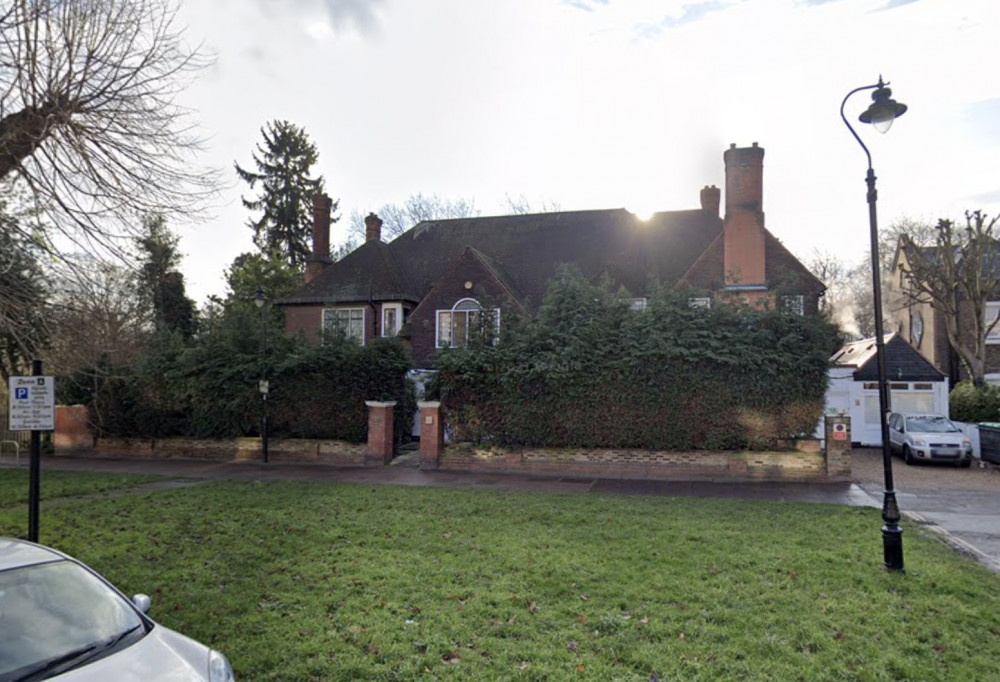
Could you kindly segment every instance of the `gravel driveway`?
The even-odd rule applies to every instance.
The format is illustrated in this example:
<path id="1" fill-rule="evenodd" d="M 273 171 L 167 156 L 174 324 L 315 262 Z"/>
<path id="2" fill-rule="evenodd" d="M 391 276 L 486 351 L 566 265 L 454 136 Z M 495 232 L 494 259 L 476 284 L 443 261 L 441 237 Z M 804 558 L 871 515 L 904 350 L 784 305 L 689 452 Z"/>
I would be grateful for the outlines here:
<path id="1" fill-rule="evenodd" d="M 892 459 L 892 470 L 895 490 L 902 491 L 932 490 L 939 492 L 943 490 L 992 491 L 1000 493 L 1000 466 L 989 463 L 985 469 L 978 468 L 979 461 L 975 460 L 970 468 L 964 469 L 942 464 L 918 464 L 910 466 L 905 464 L 901 457 L 894 455 Z M 852 458 L 852 481 L 866 487 L 871 484 L 883 485 L 883 473 L 882 450 L 877 448 L 854 448 Z"/>

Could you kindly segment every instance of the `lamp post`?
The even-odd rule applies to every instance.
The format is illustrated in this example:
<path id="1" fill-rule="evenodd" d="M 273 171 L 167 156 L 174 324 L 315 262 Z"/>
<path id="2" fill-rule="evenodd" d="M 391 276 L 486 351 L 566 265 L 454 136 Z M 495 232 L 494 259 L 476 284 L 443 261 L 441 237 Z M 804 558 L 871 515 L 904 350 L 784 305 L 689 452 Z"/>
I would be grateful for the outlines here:
<path id="1" fill-rule="evenodd" d="M 857 92 L 872 90 L 872 104 L 858 117 L 861 122 L 872 125 L 881 133 L 887 132 L 895 119 L 907 111 L 907 106 L 891 99 L 891 91 L 880 77 L 878 83 L 857 88 L 848 93 L 843 100 L 840 111 L 842 119 L 867 156 L 868 166 L 866 181 L 869 212 L 873 288 L 879 403 L 879 417 L 881 434 L 884 475 L 884 492 L 882 514 L 884 525 L 882 529 L 884 560 L 885 567 L 890 571 L 904 572 L 902 530 L 899 525 L 900 515 L 893 484 L 891 453 L 887 416 L 890 406 L 890 398 L 886 371 L 876 204 L 877 200 L 876 179 L 872 166 L 871 154 L 844 114 L 844 108 L 849 98 Z"/>
<path id="2" fill-rule="evenodd" d="M 262 355 L 263 363 L 262 377 L 258 386 L 262 401 L 262 430 L 261 428 L 263 462 L 267 464 L 269 460 L 268 449 L 268 396 L 269 390 L 267 353 L 268 349 L 267 338 L 267 322 L 264 309 L 267 302 L 262 288 L 258 286 L 254 300 L 255 305 L 260 311 L 263 339 Z"/>

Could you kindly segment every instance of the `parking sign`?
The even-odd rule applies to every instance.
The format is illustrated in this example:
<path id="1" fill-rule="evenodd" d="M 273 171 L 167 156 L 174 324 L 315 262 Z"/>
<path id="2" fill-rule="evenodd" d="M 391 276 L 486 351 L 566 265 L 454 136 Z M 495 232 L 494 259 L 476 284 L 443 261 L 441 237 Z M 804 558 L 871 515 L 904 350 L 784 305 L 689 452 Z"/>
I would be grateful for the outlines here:
<path id="1" fill-rule="evenodd" d="M 15 376 L 9 378 L 9 431 L 51 431 L 55 429 L 55 387 L 54 376 Z"/>

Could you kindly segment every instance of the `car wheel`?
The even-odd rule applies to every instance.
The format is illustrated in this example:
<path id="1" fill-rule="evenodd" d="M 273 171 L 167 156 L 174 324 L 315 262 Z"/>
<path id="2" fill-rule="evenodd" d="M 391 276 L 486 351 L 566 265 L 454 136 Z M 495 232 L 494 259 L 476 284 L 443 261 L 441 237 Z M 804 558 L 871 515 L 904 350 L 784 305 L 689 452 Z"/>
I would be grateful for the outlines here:
<path id="1" fill-rule="evenodd" d="M 915 462 L 915 460 L 910 449 L 908 445 L 903 445 L 903 456 L 904 460 L 907 465 L 913 465 Z"/>
<path id="2" fill-rule="evenodd" d="M 970 468 L 971 464 L 971 458 L 968 458 L 961 460 L 959 464 L 959 467 L 964 468 Z"/>

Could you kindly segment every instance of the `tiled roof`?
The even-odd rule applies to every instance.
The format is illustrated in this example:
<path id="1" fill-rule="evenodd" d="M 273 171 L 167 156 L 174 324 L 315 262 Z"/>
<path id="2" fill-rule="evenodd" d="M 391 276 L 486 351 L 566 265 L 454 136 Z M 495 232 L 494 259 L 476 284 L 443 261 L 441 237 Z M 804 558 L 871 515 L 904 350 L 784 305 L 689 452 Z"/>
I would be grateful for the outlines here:
<path id="1" fill-rule="evenodd" d="M 892 333 L 884 336 L 886 371 L 888 381 L 943 381 L 946 377 L 936 369 L 899 335 Z M 855 370 L 853 375 L 855 380 L 876 381 L 878 377 L 876 339 L 875 337 L 846 344 L 831 357 L 831 363 L 836 366 Z"/>
<path id="2" fill-rule="evenodd" d="M 377 300 L 421 300 L 467 246 L 475 250 L 481 259 L 522 302 L 534 308 L 541 302 L 547 284 L 560 264 L 572 263 L 588 278 L 595 280 L 605 275 L 637 296 L 646 294 L 652 280 L 670 284 L 678 280 L 723 230 L 721 218 L 701 210 L 656 213 L 649 220 L 641 220 L 624 209 L 603 210 L 470 218 L 421 222 L 388 244 L 369 242 L 331 266 L 284 303 L 338 302 Z"/>

